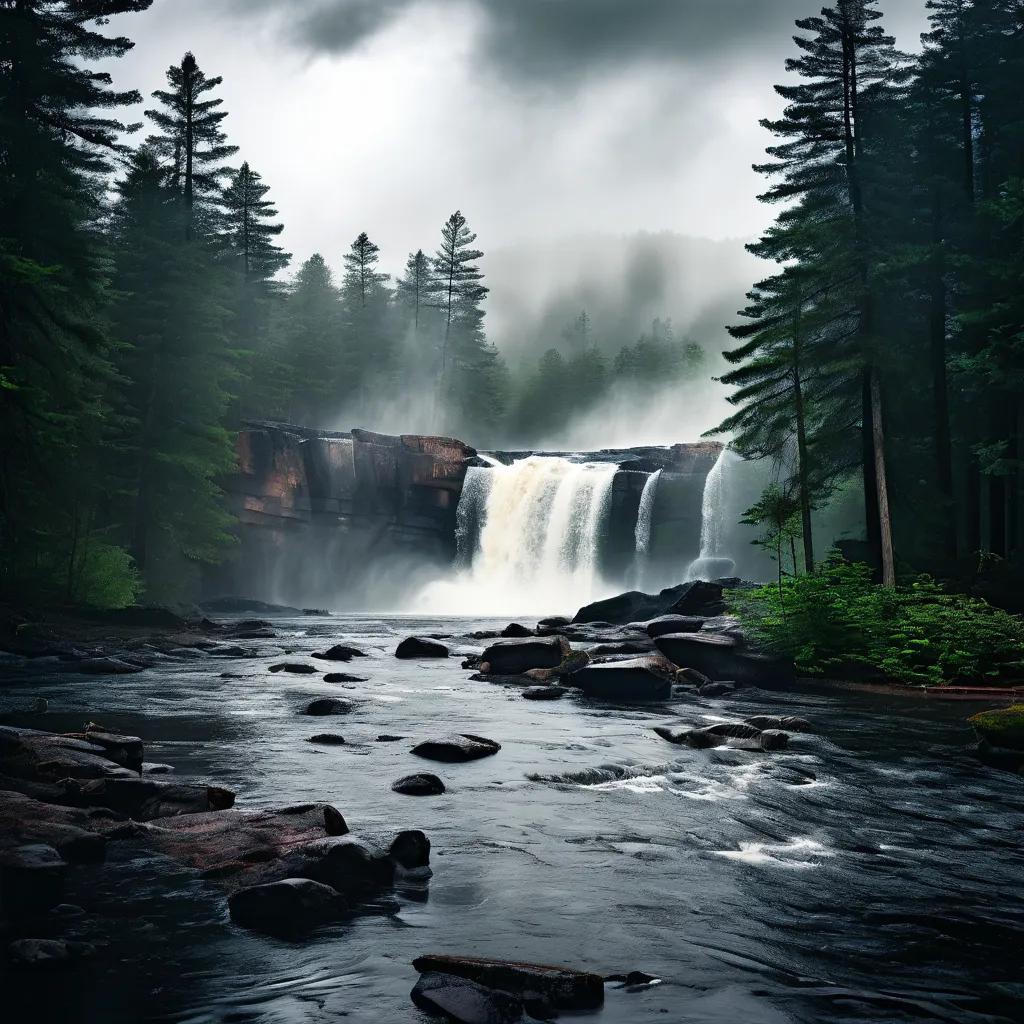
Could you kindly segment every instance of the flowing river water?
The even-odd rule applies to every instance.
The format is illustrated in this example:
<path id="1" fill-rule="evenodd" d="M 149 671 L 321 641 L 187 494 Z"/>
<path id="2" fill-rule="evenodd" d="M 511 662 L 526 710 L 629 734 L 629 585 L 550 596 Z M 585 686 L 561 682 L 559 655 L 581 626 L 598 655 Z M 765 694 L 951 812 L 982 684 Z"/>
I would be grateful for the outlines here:
<path id="1" fill-rule="evenodd" d="M 398 640 L 410 634 L 464 634 L 508 621 L 340 617 L 275 620 L 278 639 L 252 642 L 261 656 L 236 660 L 207 657 L 159 666 L 127 679 L 58 675 L 4 684 L 5 698 L 48 698 L 50 714 L 14 723 L 52 729 L 80 727 L 87 720 L 145 738 L 147 760 L 172 764 L 177 780 L 203 778 L 236 790 L 240 809 L 327 799 L 344 813 L 354 834 L 381 835 L 421 827 L 433 843 L 430 885 L 388 892 L 375 913 L 292 942 L 264 937 L 231 925 L 217 890 L 151 855 L 134 862 L 129 885 L 120 861 L 139 854 L 115 843 L 108 865 L 74 868 L 68 900 L 87 910 L 72 932 L 108 943 L 97 957 L 58 979 L 0 971 L 4 1021 L 302 1024 L 426 1021 L 409 999 L 416 955 L 439 952 L 569 965 L 608 974 L 640 969 L 663 980 L 638 992 L 609 986 L 605 1010 L 591 1019 L 623 1024 L 660 1020 L 726 1024 L 937 1021 L 988 1024 L 1024 1020 L 1023 779 L 982 766 L 970 754 L 972 704 L 811 687 L 791 694 L 747 689 L 728 699 L 688 698 L 653 707 L 569 699 L 543 705 L 521 699 L 520 690 L 471 680 L 458 659 L 401 662 L 392 656 Z M 819 734 L 794 736 L 787 751 L 772 754 L 675 748 L 654 735 L 652 725 L 678 719 L 699 724 L 765 713 L 805 715 Z M 267 670 L 283 651 L 297 661 L 330 642 L 351 642 L 371 655 L 339 667 L 370 680 L 343 686 Z M 450 731 L 487 735 L 503 744 L 498 755 L 465 765 L 431 765 L 408 752 L 415 740 Z M 392 793 L 391 781 L 418 769 L 437 771 L 449 789 L 442 797 L 415 798 Z M 358 703 L 354 713 L 325 721 L 298 714 L 311 697 L 341 695 Z M 345 735 L 343 747 L 317 747 L 306 738 L 325 728 Z M 401 743 L 375 742 L 381 732 L 409 737 Z"/>

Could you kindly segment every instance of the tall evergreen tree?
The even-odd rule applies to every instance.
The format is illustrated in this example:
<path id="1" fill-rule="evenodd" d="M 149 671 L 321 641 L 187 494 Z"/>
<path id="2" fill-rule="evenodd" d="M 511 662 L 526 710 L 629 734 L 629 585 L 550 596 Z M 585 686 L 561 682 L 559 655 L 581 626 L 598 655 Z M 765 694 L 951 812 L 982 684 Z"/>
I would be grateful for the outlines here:
<path id="1" fill-rule="evenodd" d="M 390 290 L 387 286 L 389 275 L 378 272 L 379 248 L 365 232 L 360 232 L 343 258 L 345 267 L 341 290 L 346 322 L 345 362 L 342 377 L 339 381 L 339 392 L 348 389 L 357 391 L 360 403 L 364 405 L 370 395 L 388 382 L 394 369 L 395 331 L 389 315 Z"/>
<path id="2" fill-rule="evenodd" d="M 578 316 L 562 330 L 562 337 L 571 351 L 576 352 L 585 351 L 590 347 L 592 339 L 592 331 L 590 318 L 586 310 L 582 310 Z"/>
<path id="3" fill-rule="evenodd" d="M 765 201 L 794 203 L 778 217 L 779 231 L 771 232 L 752 251 L 769 258 L 782 259 L 789 246 L 785 230 L 799 220 L 825 221 L 848 242 L 843 248 L 849 257 L 818 271 L 831 277 L 835 288 L 849 293 L 857 311 L 852 333 L 862 364 L 862 460 L 869 548 L 874 548 L 885 584 L 893 584 L 895 575 L 885 449 L 880 365 L 883 360 L 873 268 L 871 187 L 872 117 L 877 107 L 888 100 L 888 91 L 905 78 L 893 41 L 876 22 L 880 17 L 876 0 L 839 0 L 834 6 L 822 8 L 821 15 L 797 21 L 797 27 L 813 35 L 794 37 L 804 55 L 787 61 L 786 68 L 807 80 L 800 84 L 775 87 L 788 104 L 781 120 L 763 120 L 762 125 L 785 141 L 767 149 L 774 161 L 757 169 L 782 179 L 761 198 Z M 850 338 L 849 309 L 839 309 L 835 318 L 837 346 Z"/>
<path id="4" fill-rule="evenodd" d="M 222 84 L 222 77 L 207 78 L 200 69 L 193 54 L 188 51 L 179 65 L 171 65 L 166 74 L 169 89 L 155 91 L 153 95 L 164 107 L 144 111 L 161 132 L 146 140 L 150 147 L 166 161 L 170 180 L 183 198 L 186 211 L 186 237 L 192 238 L 196 230 L 197 206 L 209 218 L 211 201 L 219 199 L 224 179 L 232 172 L 223 163 L 238 151 L 238 146 L 228 145 L 221 125 L 228 112 L 218 109 L 224 101 L 220 98 L 201 98 Z"/>
<path id="5" fill-rule="evenodd" d="M 408 256 L 404 275 L 396 283 L 396 297 L 415 333 L 419 334 L 425 312 L 435 306 L 433 302 L 435 287 L 430 261 L 421 248 Z"/>
<path id="6" fill-rule="evenodd" d="M 126 411 L 135 427 L 121 438 L 122 467 L 130 467 L 126 491 L 131 494 L 130 507 L 125 510 L 125 536 L 152 599 L 174 599 L 187 582 L 191 566 L 219 560 L 230 541 L 231 518 L 224 509 L 217 478 L 234 470 L 234 442 L 221 424 L 229 398 L 228 386 L 235 372 L 235 356 L 226 327 L 230 315 L 224 304 L 228 292 L 225 269 L 206 248 L 183 243 L 181 233 L 184 212 L 177 191 L 168 185 L 157 155 L 146 148 L 131 157 L 124 179 L 117 185 L 118 197 L 114 212 L 115 284 L 119 298 L 113 312 L 117 335 L 123 346 L 120 365 L 129 382 Z"/>
<path id="7" fill-rule="evenodd" d="M 102 595 L 90 579 L 99 548 L 95 544 L 87 557 L 79 540 L 90 532 L 100 481 L 95 460 L 110 415 L 106 398 L 112 383 L 111 342 L 103 317 L 107 299 L 102 240 L 98 228 L 108 157 L 126 127 L 109 113 L 140 100 L 138 92 L 113 90 L 109 73 L 90 70 L 88 62 L 121 57 L 134 45 L 127 38 L 107 36 L 94 26 L 111 16 L 147 10 L 152 0 L 101 0 L 71 4 L 56 0 L 9 0 L 0 5 L 0 374 L 0 589 L 21 595 L 119 602 L 131 601 L 130 565 L 108 566 L 124 583 L 119 595 L 116 579 Z"/>

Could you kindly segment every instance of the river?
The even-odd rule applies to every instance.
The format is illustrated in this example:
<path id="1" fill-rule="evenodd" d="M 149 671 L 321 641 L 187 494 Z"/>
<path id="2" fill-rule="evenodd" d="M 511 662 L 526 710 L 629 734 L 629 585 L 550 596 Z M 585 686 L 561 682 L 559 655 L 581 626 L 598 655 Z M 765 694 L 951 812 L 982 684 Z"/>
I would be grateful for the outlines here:
<path id="1" fill-rule="evenodd" d="M 279 639 L 253 642 L 264 657 L 238 660 L 205 657 L 156 667 L 134 677 L 87 679 L 69 674 L 4 685 L 5 697 L 47 697 L 51 713 L 15 723 L 54 730 L 79 727 L 88 720 L 145 738 L 147 760 L 172 764 L 178 779 L 201 777 L 236 790 L 240 809 L 327 799 L 342 811 L 354 833 L 374 835 L 421 827 L 431 839 L 433 876 L 427 887 L 398 888 L 371 914 L 292 943 L 248 933 L 228 922 L 223 898 L 167 862 L 115 843 L 107 866 L 74 868 L 68 901 L 85 907 L 79 934 L 108 943 L 99 956 L 56 981 L 0 969 L 6 1021 L 303 1024 L 426 1021 L 409 1000 L 417 954 L 440 952 L 569 965 L 608 974 L 642 969 L 663 982 L 636 992 L 609 986 L 605 1011 L 589 1019 L 621 1024 L 660 1020 L 726 1024 L 940 1021 L 986 1024 L 1024 1019 L 1023 779 L 982 766 L 970 754 L 972 704 L 810 687 L 795 694 L 745 690 L 726 700 L 689 698 L 666 706 L 610 705 L 573 699 L 540 704 L 521 699 L 517 690 L 470 680 L 458 661 L 399 661 L 392 656 L 399 638 L 415 633 L 463 634 L 506 624 L 495 620 L 341 617 L 275 620 Z M 816 724 L 818 735 L 794 735 L 787 751 L 766 755 L 729 750 L 695 751 L 668 745 L 650 727 L 675 717 L 700 724 L 764 713 L 804 715 Z M 294 659 L 326 646 L 325 640 L 358 645 L 372 656 L 322 668 L 368 676 L 370 681 L 342 686 L 266 670 L 283 649 Z M 503 744 L 498 755 L 465 765 L 431 765 L 408 753 L 413 740 L 450 731 L 483 734 Z M 449 788 L 444 796 L 417 799 L 391 792 L 392 781 L 417 769 L 437 771 Z M 346 717 L 313 720 L 298 713 L 313 696 L 343 695 L 359 705 Z M 345 747 L 318 747 L 306 738 L 325 729 L 345 735 Z M 376 743 L 381 732 L 409 737 L 409 742 Z M 119 861 L 135 855 L 131 887 Z"/>

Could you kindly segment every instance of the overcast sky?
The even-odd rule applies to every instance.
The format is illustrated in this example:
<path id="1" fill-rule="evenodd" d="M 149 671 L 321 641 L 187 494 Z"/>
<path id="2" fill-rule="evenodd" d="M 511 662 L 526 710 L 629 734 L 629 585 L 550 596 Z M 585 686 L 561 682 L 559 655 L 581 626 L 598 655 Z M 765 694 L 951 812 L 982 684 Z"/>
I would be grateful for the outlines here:
<path id="1" fill-rule="evenodd" d="M 164 85 L 164 70 L 191 48 L 207 75 L 223 75 L 227 131 L 245 159 L 269 182 L 286 226 L 285 245 L 299 260 L 318 250 L 336 267 L 354 235 L 365 229 L 381 246 L 385 270 L 398 271 L 410 249 L 434 249 L 440 226 L 450 212 L 461 207 L 485 250 L 593 230 L 618 234 L 665 230 L 720 239 L 755 236 L 772 215 L 754 199 L 763 182 L 749 170 L 769 139 L 757 122 L 780 108 L 771 86 L 784 77 L 783 60 L 792 53 L 793 18 L 816 12 L 815 0 L 157 0 L 149 12 L 117 18 L 117 26 L 138 45 L 115 69 L 117 85 L 149 92 Z M 884 0 L 888 24 L 903 49 L 914 49 L 925 19 L 924 0 Z"/>

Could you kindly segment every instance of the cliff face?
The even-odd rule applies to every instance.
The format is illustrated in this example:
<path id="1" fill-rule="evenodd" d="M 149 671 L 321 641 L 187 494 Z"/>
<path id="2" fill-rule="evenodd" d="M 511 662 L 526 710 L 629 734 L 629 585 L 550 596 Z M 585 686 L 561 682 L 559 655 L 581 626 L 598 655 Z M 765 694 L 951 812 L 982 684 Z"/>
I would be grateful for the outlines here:
<path id="1" fill-rule="evenodd" d="M 356 429 L 349 432 L 318 431 L 293 425 L 255 422 L 237 436 L 238 472 L 223 483 L 237 519 L 240 543 L 234 557 L 207 577 L 208 593 L 250 596 L 289 603 L 320 601 L 337 605 L 339 592 L 347 593 L 357 605 L 369 585 L 390 574 L 395 591 L 409 584 L 411 574 L 426 567 L 449 566 L 456 553 L 456 512 L 468 466 L 481 464 L 474 449 L 455 439 L 416 435 L 389 436 Z M 618 463 L 607 539 L 605 567 L 610 576 L 626 572 L 633 556 L 633 536 L 641 494 L 649 472 L 663 470 L 655 505 L 652 556 L 664 553 L 685 566 L 698 553 L 703 484 L 722 447 L 713 442 L 669 447 L 586 453 L 587 460 Z M 505 464 L 532 454 L 560 453 L 500 452 L 493 455 Z"/>

